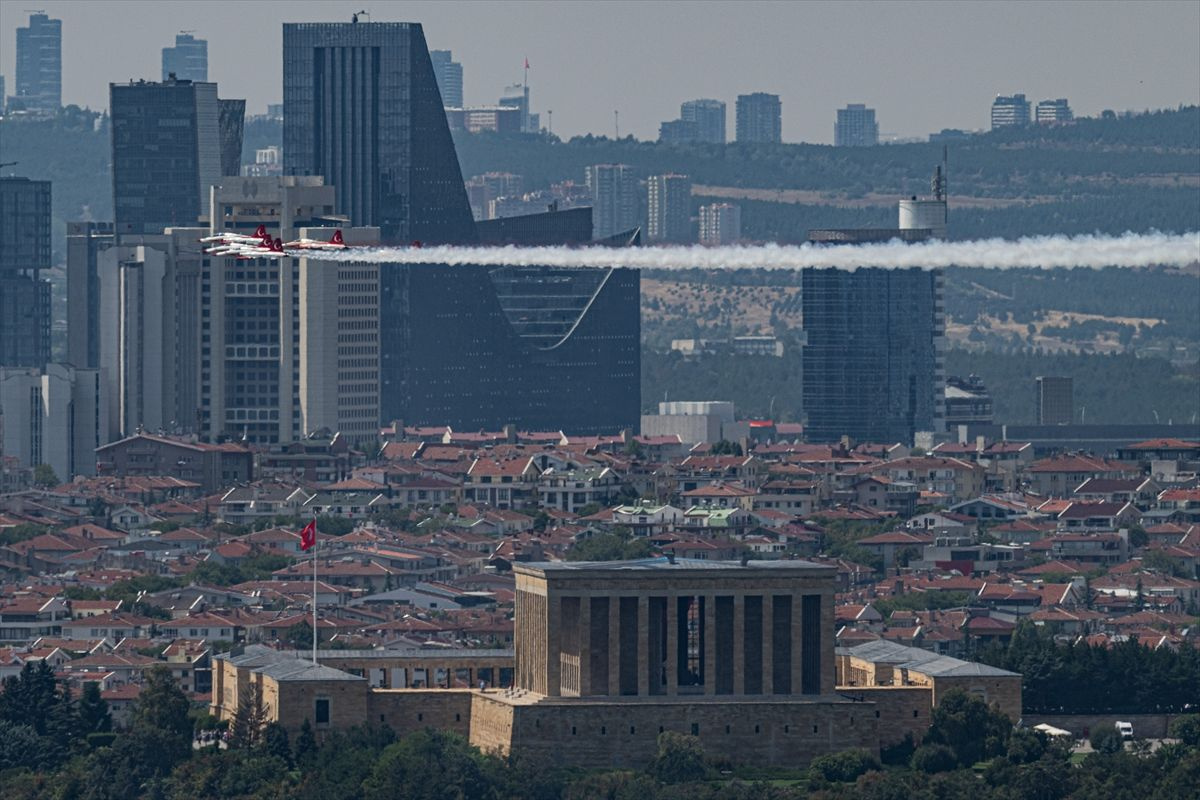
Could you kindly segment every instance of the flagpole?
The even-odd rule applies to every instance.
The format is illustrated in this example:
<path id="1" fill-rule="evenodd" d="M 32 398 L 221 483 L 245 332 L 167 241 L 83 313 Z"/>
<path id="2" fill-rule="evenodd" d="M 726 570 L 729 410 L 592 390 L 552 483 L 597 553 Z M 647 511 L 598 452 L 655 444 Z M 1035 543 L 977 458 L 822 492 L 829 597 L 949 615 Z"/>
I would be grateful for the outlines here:
<path id="1" fill-rule="evenodd" d="M 313 538 L 313 573 L 312 596 L 313 631 L 312 654 L 312 661 L 314 666 L 317 665 L 317 624 L 318 620 L 317 605 L 317 541 L 316 532 L 314 529 Z M 314 508 L 314 515 L 313 520 L 315 525 L 316 516 Z"/>

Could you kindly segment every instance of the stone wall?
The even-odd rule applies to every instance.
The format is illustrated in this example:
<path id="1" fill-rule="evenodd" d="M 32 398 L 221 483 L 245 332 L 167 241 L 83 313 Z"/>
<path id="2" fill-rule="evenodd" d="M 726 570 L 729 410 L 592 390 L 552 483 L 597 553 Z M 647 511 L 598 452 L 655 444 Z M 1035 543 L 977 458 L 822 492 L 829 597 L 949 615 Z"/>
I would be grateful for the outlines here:
<path id="1" fill-rule="evenodd" d="M 873 705 L 840 700 L 810 701 L 739 699 L 735 701 L 660 701 L 641 698 L 624 702 L 575 700 L 512 705 L 512 748 L 562 764 L 587 768 L 616 767 L 641 768 L 656 754 L 658 734 L 667 730 L 699 736 L 707 754 L 741 764 L 786 767 L 804 767 L 815 757 L 852 748 L 862 748 L 877 753 L 880 741 Z M 490 708 L 487 728 L 481 720 L 472 741 L 480 746 L 499 738 L 503 731 L 503 712 Z"/>
<path id="2" fill-rule="evenodd" d="M 471 697 L 470 732 L 469 737 L 470 743 L 485 752 L 493 752 L 504 756 L 509 753 L 514 727 L 514 706 L 501 700 L 499 696 L 486 693 L 472 693 Z"/>
<path id="3" fill-rule="evenodd" d="M 862 687 L 839 687 L 840 694 L 844 697 L 873 704 L 872 714 L 877 720 L 879 743 L 882 748 L 902 742 L 907 734 L 911 734 L 915 743 L 919 743 L 931 723 L 932 695 L 928 688 L 918 687 L 867 686 Z"/>
<path id="4" fill-rule="evenodd" d="M 345 729 L 368 721 L 369 691 L 365 681 L 289 681 L 277 682 L 267 676 L 263 678 L 264 700 L 273 712 L 269 717 L 277 721 L 293 736 L 307 718 L 320 736 L 322 731 Z M 317 724 L 315 710 L 318 699 L 329 700 L 329 723 Z"/>
<path id="5" fill-rule="evenodd" d="M 385 724 L 392 728 L 399 737 L 428 728 L 445 731 L 452 731 L 466 737 L 471 733 L 472 695 L 478 693 L 465 689 L 397 690 L 375 689 L 368 692 L 367 715 L 362 722 L 372 724 Z"/>
<path id="6" fill-rule="evenodd" d="M 1021 675 L 1010 676 L 938 676 L 933 679 L 933 705 L 938 705 L 946 692 L 952 689 L 961 689 L 969 694 L 975 694 L 985 700 L 988 705 L 998 704 L 1002 713 L 1006 714 L 1014 724 L 1022 719 L 1022 698 Z"/>

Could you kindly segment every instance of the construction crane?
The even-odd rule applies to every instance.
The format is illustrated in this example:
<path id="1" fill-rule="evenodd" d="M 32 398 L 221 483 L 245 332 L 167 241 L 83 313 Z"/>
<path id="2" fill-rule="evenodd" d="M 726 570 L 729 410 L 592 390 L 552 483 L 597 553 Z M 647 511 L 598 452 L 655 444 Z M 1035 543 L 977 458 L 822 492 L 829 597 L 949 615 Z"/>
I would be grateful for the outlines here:
<path id="1" fill-rule="evenodd" d="M 0 169 L 5 168 L 3 167 L 14 166 L 20 162 L 14 161 L 10 162 L 0 162 Z"/>

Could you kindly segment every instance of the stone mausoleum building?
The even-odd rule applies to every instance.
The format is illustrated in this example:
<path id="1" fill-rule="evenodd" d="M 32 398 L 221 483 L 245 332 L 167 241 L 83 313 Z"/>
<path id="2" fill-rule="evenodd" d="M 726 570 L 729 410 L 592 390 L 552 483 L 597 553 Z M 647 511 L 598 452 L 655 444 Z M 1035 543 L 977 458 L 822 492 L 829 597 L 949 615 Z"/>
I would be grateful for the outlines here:
<path id="1" fill-rule="evenodd" d="M 231 719 L 251 682 L 260 684 L 268 718 L 295 732 L 307 718 L 319 733 L 363 723 L 388 724 L 400 735 L 429 727 L 456 731 L 483 750 L 544 754 L 561 763 L 585 767 L 641 766 L 655 754 L 657 735 L 669 730 L 698 736 L 707 750 L 738 763 L 801 767 L 817 756 L 854 747 L 875 751 L 912 733 L 918 741 L 942 692 L 960 687 L 1000 706 L 1015 722 L 1020 716 L 1020 675 L 885 642 L 876 642 L 834 654 L 834 567 L 803 561 L 717 561 L 657 558 L 625 562 L 567 562 L 516 564 L 515 650 L 427 649 L 324 652 L 317 666 L 295 654 L 257 646 L 219 658 L 214 672 L 213 713 Z"/>

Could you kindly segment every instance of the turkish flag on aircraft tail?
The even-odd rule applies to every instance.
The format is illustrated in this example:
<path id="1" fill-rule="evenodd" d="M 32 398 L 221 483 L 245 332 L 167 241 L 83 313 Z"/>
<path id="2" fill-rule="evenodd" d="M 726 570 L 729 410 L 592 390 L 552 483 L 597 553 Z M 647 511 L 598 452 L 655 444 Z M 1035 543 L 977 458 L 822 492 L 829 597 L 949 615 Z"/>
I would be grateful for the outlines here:
<path id="1" fill-rule="evenodd" d="M 300 534 L 301 538 L 301 548 L 304 552 L 315 546 L 316 540 L 316 524 L 315 519 L 307 524 L 302 530 Z"/>

